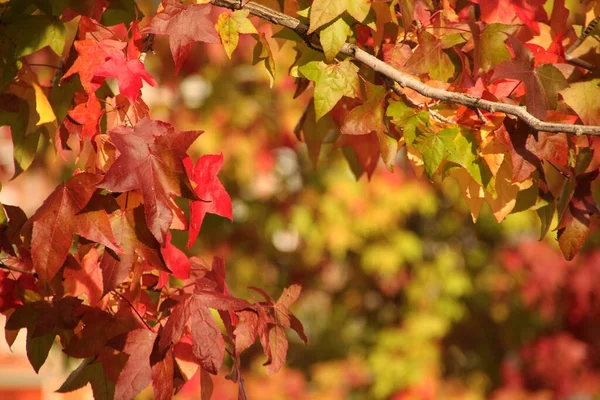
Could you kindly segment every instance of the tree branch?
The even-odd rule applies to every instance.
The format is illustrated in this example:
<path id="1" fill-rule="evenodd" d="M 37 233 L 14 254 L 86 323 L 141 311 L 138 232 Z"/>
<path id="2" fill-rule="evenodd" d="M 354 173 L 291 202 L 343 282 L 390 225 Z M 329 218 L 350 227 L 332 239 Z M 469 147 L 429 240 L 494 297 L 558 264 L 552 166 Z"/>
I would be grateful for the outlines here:
<path id="1" fill-rule="evenodd" d="M 524 106 L 513 105 L 485 100 L 468 94 L 453 92 L 428 86 L 419 80 L 401 72 L 353 44 L 345 43 L 340 52 L 357 60 L 384 76 L 396 82 L 402 87 L 406 87 L 414 90 L 424 96 L 445 102 L 459 104 L 474 109 L 483 109 L 493 113 L 500 112 L 517 117 L 534 130 L 555 133 L 563 132 L 579 136 L 584 134 L 589 135 L 600 136 L 600 126 L 576 125 L 545 122 L 535 117 L 527 111 Z M 295 18 L 262 5 L 249 1 L 242 8 L 246 9 L 253 15 L 274 23 L 291 29 L 307 42 L 316 43 L 316 36 L 307 34 L 308 26 Z M 239 0 L 210 0 L 213 5 L 235 10 L 240 8 Z"/>

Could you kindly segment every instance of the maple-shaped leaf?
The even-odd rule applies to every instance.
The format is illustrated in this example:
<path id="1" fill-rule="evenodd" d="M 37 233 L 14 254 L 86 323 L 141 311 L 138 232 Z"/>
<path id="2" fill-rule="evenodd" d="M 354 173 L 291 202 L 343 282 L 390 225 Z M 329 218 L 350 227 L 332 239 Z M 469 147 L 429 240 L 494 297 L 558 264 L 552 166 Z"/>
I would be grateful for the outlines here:
<path id="1" fill-rule="evenodd" d="M 143 197 L 146 220 L 150 230 L 159 242 L 164 245 L 166 241 L 167 233 L 173 219 L 173 214 L 170 204 L 170 197 L 175 196 L 180 196 L 191 188 L 182 160 L 186 155 L 187 149 L 202 132 L 198 131 L 175 132 L 174 128 L 166 122 L 152 120 L 145 118 L 140 121 L 133 127 L 117 127 L 109 133 L 110 137 L 120 154 L 110 168 L 99 186 L 115 192 L 125 192 L 137 189 L 141 191 Z"/>
<path id="2" fill-rule="evenodd" d="M 258 33 L 252 22 L 248 19 L 249 11 L 247 10 L 237 10 L 231 13 L 225 12 L 220 14 L 215 27 L 218 32 L 227 55 L 231 59 L 233 51 L 237 48 L 240 34 L 256 34 Z"/>
<path id="3" fill-rule="evenodd" d="M 308 79 L 314 82 L 315 88 L 314 101 L 317 121 L 331 110 L 344 95 L 351 98 L 360 96 L 360 86 L 358 74 L 359 68 L 348 59 L 336 64 L 328 65 L 321 61 L 312 61 L 299 67 L 299 72 Z"/>
<path id="4" fill-rule="evenodd" d="M 151 383 L 152 377 L 152 369 L 150 363 L 150 357 L 156 338 L 156 334 L 148 329 L 143 328 L 132 331 L 127 334 L 123 352 L 129 356 L 126 363 L 117 380 L 115 390 L 115 400 L 127 400 L 131 399 Z"/>
<path id="5" fill-rule="evenodd" d="M 313 32 L 323 25 L 331 21 L 346 11 L 359 22 L 362 22 L 368 15 L 371 6 L 369 0 L 314 0 L 310 8 L 310 26 L 308 32 L 309 34 Z"/>
<path id="6" fill-rule="evenodd" d="M 442 42 L 426 30 L 422 30 L 419 34 L 418 39 L 419 45 L 410 59 L 406 63 L 405 68 L 414 73 L 419 74 L 428 74 L 430 78 L 441 81 L 446 82 L 454 76 L 455 68 L 449 56 L 445 52 L 442 46 Z"/>
<path id="7" fill-rule="evenodd" d="M 31 218 L 33 229 L 31 243 L 32 255 L 34 266 L 41 280 L 45 282 L 50 282 L 64 262 L 71 247 L 74 233 L 101 244 L 117 252 L 121 252 L 113 235 L 107 213 L 102 209 L 92 209 L 84 210 L 96 190 L 96 185 L 101 181 L 101 176 L 88 173 L 81 173 L 73 177 L 68 181 L 58 186 Z"/>
<path id="8" fill-rule="evenodd" d="M 474 67 L 473 69 L 476 73 L 480 68 L 484 71 L 487 72 L 501 62 L 510 59 L 510 54 L 505 43 L 508 34 L 512 34 L 516 30 L 515 26 L 496 23 L 487 25 L 481 30 L 478 24 L 473 23 L 470 26 L 473 33 L 473 39 L 475 44 L 474 55 Z"/>
<path id="9" fill-rule="evenodd" d="M 95 69 L 102 64 L 110 52 L 114 50 L 121 50 L 125 48 L 126 44 L 119 41 L 106 39 L 99 41 L 95 39 L 88 39 L 84 40 L 79 40 L 74 42 L 75 49 L 79 55 L 69 70 L 65 73 L 61 79 L 62 81 L 75 74 L 79 74 L 81 83 L 86 93 L 91 95 L 101 86 L 102 82 L 94 81 Z"/>
<path id="10" fill-rule="evenodd" d="M 231 199 L 219 179 L 217 175 L 223 164 L 223 154 L 217 155 L 204 155 L 200 157 L 194 167 L 192 160 L 188 157 L 183 160 L 188 176 L 196 185 L 194 191 L 200 200 L 193 200 L 190 207 L 190 217 L 189 236 L 187 245 L 190 249 L 197 237 L 206 213 L 216 214 L 232 220 L 232 206 Z"/>
<path id="11" fill-rule="evenodd" d="M 526 101 L 527 111 L 536 117 L 542 119 L 546 118 L 548 107 L 548 99 L 549 95 L 539 75 L 538 69 L 534 68 L 534 57 L 532 52 L 519 40 L 511 36 L 507 36 L 510 42 L 515 56 L 513 59 L 502 62 L 495 67 L 491 82 L 501 79 L 512 79 L 520 81 L 525 85 L 526 93 Z"/>
<path id="12" fill-rule="evenodd" d="M 116 78 L 118 82 L 119 92 L 124 96 L 133 104 L 136 102 L 143 84 L 142 79 L 152 86 L 157 86 L 157 82 L 146 70 L 143 63 L 139 59 L 127 60 L 124 53 L 118 50 L 111 50 L 103 61 L 94 71 L 94 81 L 102 82 L 104 80 L 99 78 Z"/>
<path id="13" fill-rule="evenodd" d="M 181 67 L 191 48 L 194 42 L 219 43 L 220 40 L 214 26 L 214 22 L 209 19 L 212 6 L 208 4 L 185 5 L 176 0 L 163 1 L 164 9 L 153 17 L 149 25 L 142 30 L 141 33 L 153 33 L 159 35 L 167 35 L 169 38 L 170 49 L 175 63 L 177 73 Z"/>

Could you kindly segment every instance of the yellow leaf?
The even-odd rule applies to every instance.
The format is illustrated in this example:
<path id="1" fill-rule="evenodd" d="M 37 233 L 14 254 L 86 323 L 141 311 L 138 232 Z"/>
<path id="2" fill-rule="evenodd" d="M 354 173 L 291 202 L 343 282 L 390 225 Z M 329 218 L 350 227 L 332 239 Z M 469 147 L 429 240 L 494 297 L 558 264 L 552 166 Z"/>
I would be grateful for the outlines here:
<path id="1" fill-rule="evenodd" d="M 520 190 L 519 185 L 511 183 L 512 173 L 512 167 L 507 159 L 501 166 L 496 175 L 495 187 L 496 191 L 496 198 L 494 199 L 490 194 L 486 193 L 485 199 L 498 222 L 503 221 L 510 213 L 513 209 L 516 203 L 517 196 Z"/>
<path id="2" fill-rule="evenodd" d="M 485 200 L 486 195 L 482 187 L 474 180 L 466 169 L 462 168 L 456 168 L 450 175 L 457 180 L 466 204 L 470 211 L 473 221 L 476 222 L 482 206 Z"/>

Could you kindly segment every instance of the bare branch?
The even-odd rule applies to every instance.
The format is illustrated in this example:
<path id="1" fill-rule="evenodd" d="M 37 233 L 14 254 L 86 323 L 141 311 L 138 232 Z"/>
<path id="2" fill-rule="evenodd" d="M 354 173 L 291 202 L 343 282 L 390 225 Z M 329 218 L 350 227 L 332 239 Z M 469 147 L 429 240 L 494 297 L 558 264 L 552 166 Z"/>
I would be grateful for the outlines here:
<path id="1" fill-rule="evenodd" d="M 355 59 L 368 66 L 375 71 L 397 82 L 400 86 L 412 89 L 424 96 L 450 103 L 460 104 L 473 109 L 482 109 L 493 113 L 500 112 L 517 117 L 534 130 L 554 133 L 563 132 L 576 135 L 589 135 L 600 136 L 600 126 L 576 125 L 545 122 L 533 116 L 523 106 L 513 105 L 485 100 L 468 94 L 453 92 L 428 86 L 419 80 L 401 72 L 353 44 L 345 43 L 340 52 Z M 307 42 L 315 43 L 316 36 L 307 35 L 308 26 L 295 18 L 259 4 L 250 1 L 242 7 L 248 10 L 251 14 L 274 23 L 291 29 Z M 211 4 L 231 9 L 239 9 L 239 0 L 211 0 Z"/>

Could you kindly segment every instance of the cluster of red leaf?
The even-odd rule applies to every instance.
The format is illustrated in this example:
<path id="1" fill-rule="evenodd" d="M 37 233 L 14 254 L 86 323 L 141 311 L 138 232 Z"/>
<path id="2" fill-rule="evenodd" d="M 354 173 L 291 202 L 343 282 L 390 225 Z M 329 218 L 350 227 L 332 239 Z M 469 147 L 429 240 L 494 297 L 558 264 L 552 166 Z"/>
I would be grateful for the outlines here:
<path id="1" fill-rule="evenodd" d="M 188 248 L 195 243 L 206 212 L 232 219 L 231 199 L 216 176 L 223 163 L 223 155 L 203 155 L 195 164 L 186 152 L 202 131 L 177 132 L 171 124 L 151 119 L 141 95 L 143 81 L 155 86 L 156 82 L 139 59 L 147 49 L 135 19 L 127 29 L 125 23 L 106 27 L 99 22 L 112 3 L 97 0 L 92 8 L 68 3 L 62 11 L 62 23 L 79 17 L 66 71 L 50 95 L 60 100 L 43 110 L 34 102 L 28 105 L 38 112 L 39 122 L 54 123 L 56 149 L 61 155 L 73 150 L 83 167 L 55 189 L 30 219 L 20 208 L 1 204 L 0 250 L 4 254 L 0 276 L 0 311 L 8 316 L 5 335 L 10 346 L 21 329 L 27 329 L 27 355 L 36 372 L 42 367 L 57 336 L 66 356 L 84 359 L 58 391 L 67 392 L 91 384 L 96 399 L 130 399 L 152 382 L 156 399 L 169 399 L 200 369 L 203 398 L 211 398 L 211 379 L 222 367 L 226 351 L 233 361 L 231 379 L 239 383 L 240 398 L 245 398 L 239 355 L 259 338 L 266 355 L 269 375 L 279 370 L 285 361 L 288 344 L 285 329 L 293 328 L 304 341 L 308 340 L 298 319 L 288 309 L 301 293 L 298 285 L 287 288 L 277 302 L 257 288 L 264 300 L 252 303 L 232 296 L 226 288 L 224 261 L 215 257 L 212 267 L 172 245 L 170 229 L 189 230 Z M 210 5 L 182 5 L 177 1 L 165 1 L 166 8 L 154 17 L 144 31 L 168 35 L 178 67 L 195 41 L 215 41 L 213 24 L 206 24 Z M 116 78 L 119 94 L 113 95 L 105 79 Z M 19 81 L 28 72 L 28 58 L 23 56 Z M 188 199 L 189 219 L 175 198 Z M 34 100 L 49 100 L 41 89 Z M 221 328 L 211 310 L 216 310 L 225 328 Z M 13 138 L 19 135 L 13 123 Z"/>

